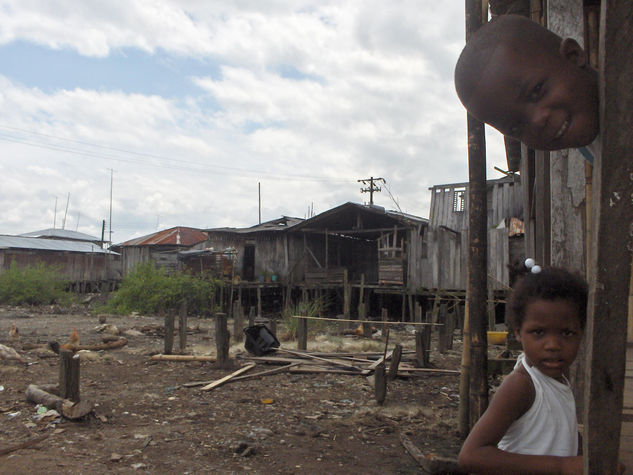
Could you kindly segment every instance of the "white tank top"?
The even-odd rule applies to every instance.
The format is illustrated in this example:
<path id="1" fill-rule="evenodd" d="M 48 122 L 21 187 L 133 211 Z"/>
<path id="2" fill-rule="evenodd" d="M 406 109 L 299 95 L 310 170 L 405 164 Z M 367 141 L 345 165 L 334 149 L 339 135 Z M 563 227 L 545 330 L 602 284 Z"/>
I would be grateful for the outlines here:
<path id="1" fill-rule="evenodd" d="M 535 391 L 534 402 L 527 412 L 518 419 L 514 421 L 498 444 L 498 448 L 507 452 L 537 455 L 568 456 L 574 456 L 578 454 L 578 430 L 574 397 L 567 379 L 562 383 L 542 373 L 535 367 L 530 367 L 525 361 L 525 356 L 522 352 L 518 357 L 515 370 L 521 363 L 531 377 Z"/>

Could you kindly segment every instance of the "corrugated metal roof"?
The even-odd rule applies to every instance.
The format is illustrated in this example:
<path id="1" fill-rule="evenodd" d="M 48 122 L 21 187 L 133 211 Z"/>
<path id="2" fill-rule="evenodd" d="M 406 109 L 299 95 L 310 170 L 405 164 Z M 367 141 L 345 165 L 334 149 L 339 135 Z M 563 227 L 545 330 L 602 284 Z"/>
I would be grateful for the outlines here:
<path id="1" fill-rule="evenodd" d="M 66 239 L 84 241 L 88 241 L 92 242 L 94 241 L 99 242 L 100 238 L 92 236 L 82 233 L 74 231 L 62 229 L 54 228 L 51 228 L 43 230 L 20 234 L 19 236 L 26 237 L 40 237 L 51 238 Z"/>
<path id="2" fill-rule="evenodd" d="M 182 227 L 175 227 L 130 240 L 116 245 L 116 247 L 137 246 L 164 245 L 174 245 L 191 246 L 204 241 L 207 239 L 207 234 L 201 230 L 196 228 Z"/>
<path id="3" fill-rule="evenodd" d="M 267 231 L 283 231 L 292 227 L 304 221 L 304 219 L 294 217 L 282 216 L 282 217 L 246 228 L 234 228 L 228 227 L 207 229 L 206 232 L 224 232 L 240 234 L 244 234 Z"/>
<path id="4" fill-rule="evenodd" d="M 50 251 L 77 252 L 82 253 L 109 253 L 108 251 L 93 243 L 80 241 L 73 241 L 57 239 L 44 239 L 32 237 L 0 235 L 0 249 L 24 249 Z"/>

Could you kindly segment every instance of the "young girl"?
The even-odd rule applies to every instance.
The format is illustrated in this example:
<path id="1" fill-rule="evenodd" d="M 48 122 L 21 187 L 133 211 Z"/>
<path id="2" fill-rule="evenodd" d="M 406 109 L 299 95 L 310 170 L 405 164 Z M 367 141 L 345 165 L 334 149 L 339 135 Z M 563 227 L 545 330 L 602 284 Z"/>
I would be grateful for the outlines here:
<path id="1" fill-rule="evenodd" d="M 566 375 L 577 354 L 586 322 L 587 286 L 583 279 L 565 270 L 557 268 L 541 269 L 539 273 L 527 273 L 515 287 L 508 306 L 510 327 L 524 349 L 512 373 L 507 376 L 497 391 L 487 410 L 473 428 L 463 445 L 459 457 L 460 468 L 480 474 L 494 473 L 503 474 L 523 473 L 538 474 L 582 474 L 583 467 L 582 456 L 578 455 L 579 439 L 574 398 Z"/>

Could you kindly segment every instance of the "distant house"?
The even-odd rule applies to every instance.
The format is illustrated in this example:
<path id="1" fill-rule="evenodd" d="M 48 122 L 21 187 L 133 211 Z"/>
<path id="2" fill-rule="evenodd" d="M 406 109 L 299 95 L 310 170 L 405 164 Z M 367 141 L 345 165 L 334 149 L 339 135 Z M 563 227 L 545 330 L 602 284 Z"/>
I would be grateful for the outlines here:
<path id="1" fill-rule="evenodd" d="M 288 276 L 290 254 L 287 231 L 303 221 L 301 218 L 283 216 L 279 218 L 246 228 L 214 228 L 205 230 L 207 237 L 205 241 L 195 245 L 194 249 L 209 249 L 215 251 L 224 251 L 229 250 L 234 253 L 235 264 L 234 273 L 241 280 L 249 282 L 266 281 L 286 281 Z"/>
<path id="2" fill-rule="evenodd" d="M 370 206 L 348 202 L 304 221 L 288 231 L 292 244 L 290 263 L 293 283 L 304 282 L 309 285 L 314 284 L 342 283 L 346 274 L 349 282 L 358 282 L 362 279 L 368 284 L 396 285 L 406 288 L 418 287 L 419 261 L 426 252 L 423 239 L 428 223 L 427 219 L 395 211 L 388 211 L 378 206 Z"/>
<path id="3" fill-rule="evenodd" d="M 427 270 L 421 280 L 422 286 L 429 288 L 452 289 L 464 290 L 466 286 L 466 259 L 468 248 L 468 182 L 431 186 L 430 230 L 427 237 L 428 259 L 422 264 Z M 525 257 L 523 223 L 524 219 L 523 194 L 519 175 L 510 175 L 502 178 L 487 181 L 488 239 L 488 268 L 489 282 L 494 289 L 505 289 L 509 284 L 509 272 L 508 265 Z"/>
<path id="4" fill-rule="evenodd" d="M 100 245 L 85 239 L 68 240 L 55 237 L 37 237 L 0 235 L 0 272 L 9 269 L 13 262 L 20 268 L 32 267 L 41 264 L 57 268 L 61 275 L 79 290 L 93 290 L 101 287 L 105 283 L 112 284 L 121 278 L 119 255 L 103 249 Z"/>
<path id="5" fill-rule="evenodd" d="M 178 266 L 178 251 L 188 249 L 197 244 L 204 242 L 207 238 L 207 234 L 199 229 L 187 227 L 173 227 L 155 233 L 123 242 L 112 246 L 112 250 L 121 253 L 121 263 L 124 276 L 140 263 L 153 262 L 170 270 L 176 270 Z"/>
<path id="6" fill-rule="evenodd" d="M 103 241 L 99 238 L 75 231 L 56 228 L 50 228 L 46 229 L 22 234 L 18 236 L 27 237 L 31 237 L 43 239 L 51 239 L 71 241 L 89 242 L 103 247 Z"/>

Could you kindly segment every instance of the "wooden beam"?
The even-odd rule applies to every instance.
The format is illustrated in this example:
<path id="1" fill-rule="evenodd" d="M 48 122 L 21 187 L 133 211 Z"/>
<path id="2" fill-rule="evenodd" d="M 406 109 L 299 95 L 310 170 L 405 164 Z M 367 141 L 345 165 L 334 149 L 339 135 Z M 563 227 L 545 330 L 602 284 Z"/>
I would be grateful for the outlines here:
<path id="1" fill-rule="evenodd" d="M 633 91 L 630 80 L 633 76 L 633 31 L 630 26 L 633 21 L 633 3 L 629 0 L 602 0 L 600 34 L 600 112 L 601 154 L 594 159 L 593 195 L 589 307 L 587 330 L 588 341 L 583 446 L 585 457 L 585 473 L 617 474 L 626 356 L 627 310 L 633 243 L 633 207 L 631 203 L 633 188 L 633 161 L 630 154 L 633 149 Z"/>

